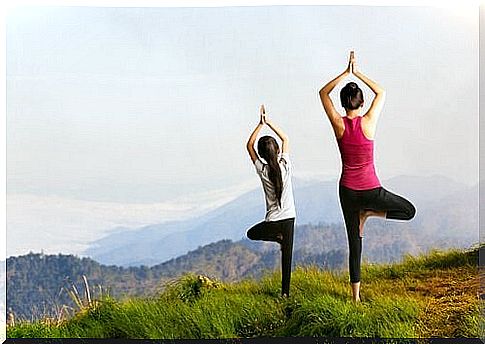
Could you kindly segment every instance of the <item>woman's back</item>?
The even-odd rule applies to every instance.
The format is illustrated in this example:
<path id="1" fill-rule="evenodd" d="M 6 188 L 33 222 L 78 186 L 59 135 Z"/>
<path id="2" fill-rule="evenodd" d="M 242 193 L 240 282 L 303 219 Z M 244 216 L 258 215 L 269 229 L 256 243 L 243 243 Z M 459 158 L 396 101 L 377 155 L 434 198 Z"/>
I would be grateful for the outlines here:
<path id="1" fill-rule="evenodd" d="M 340 182 L 341 185 L 354 190 L 365 190 L 382 186 L 375 172 L 374 157 L 374 141 L 365 137 L 362 127 L 362 117 L 358 116 L 352 119 L 346 116 L 343 118 L 345 129 L 342 137 L 337 140 L 341 156 L 342 164 L 342 172 Z"/>

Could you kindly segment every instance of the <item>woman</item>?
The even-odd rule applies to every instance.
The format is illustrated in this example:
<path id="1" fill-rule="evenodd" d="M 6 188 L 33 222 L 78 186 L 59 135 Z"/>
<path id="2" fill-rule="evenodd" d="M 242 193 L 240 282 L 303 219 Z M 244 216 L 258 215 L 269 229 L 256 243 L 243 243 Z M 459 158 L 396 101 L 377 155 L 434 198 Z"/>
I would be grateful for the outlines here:
<path id="1" fill-rule="evenodd" d="M 291 182 L 292 166 L 289 157 L 289 144 L 288 137 L 266 117 L 264 105 L 260 106 L 260 121 L 252 133 L 247 143 L 247 150 L 261 180 L 266 201 L 266 213 L 265 220 L 249 229 L 247 235 L 249 239 L 254 240 L 275 241 L 281 245 L 282 257 L 282 296 L 289 297 L 293 240 L 294 222 L 296 216 Z M 281 156 L 277 141 L 271 136 L 264 136 L 259 139 L 257 146 L 259 157 L 254 148 L 254 144 L 261 129 L 266 124 L 275 132 L 282 142 Z M 259 159 L 260 155 L 265 162 Z"/>
<path id="2" fill-rule="evenodd" d="M 415 214 L 415 207 L 408 201 L 402 197 L 394 194 L 383 188 L 375 172 L 373 152 L 374 152 L 374 139 L 377 122 L 385 100 L 385 91 L 376 83 L 368 78 L 358 70 L 353 52 L 351 52 L 347 69 L 342 73 L 323 87 L 319 92 L 324 109 L 332 125 L 337 140 L 342 162 L 342 172 L 339 184 L 339 196 L 347 232 L 349 247 L 349 264 L 350 280 L 352 287 L 353 301 L 360 301 L 360 271 L 363 229 L 368 217 L 374 216 L 398 220 L 411 220 Z M 358 115 L 364 103 L 362 91 L 355 82 L 349 82 L 341 91 L 340 96 L 341 104 L 347 114 L 343 118 L 336 110 L 329 95 L 336 85 L 352 73 L 369 87 L 376 94 L 369 109 L 363 116 Z"/>

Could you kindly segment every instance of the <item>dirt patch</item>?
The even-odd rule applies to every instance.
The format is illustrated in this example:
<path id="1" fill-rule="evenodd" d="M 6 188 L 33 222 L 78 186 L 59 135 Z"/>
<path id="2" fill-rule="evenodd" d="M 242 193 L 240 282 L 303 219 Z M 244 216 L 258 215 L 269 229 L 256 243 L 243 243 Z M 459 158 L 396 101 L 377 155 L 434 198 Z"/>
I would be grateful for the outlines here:
<path id="1" fill-rule="evenodd" d="M 419 317 L 417 325 L 417 335 L 420 337 L 452 337 L 463 336 L 464 331 L 463 326 L 464 319 L 468 316 L 472 316 L 476 311 L 476 306 L 479 302 L 480 288 L 478 272 L 476 269 L 457 268 L 459 269 L 440 271 L 440 273 L 420 280 L 419 284 L 413 287 L 417 297 L 421 300 L 424 306 Z"/>

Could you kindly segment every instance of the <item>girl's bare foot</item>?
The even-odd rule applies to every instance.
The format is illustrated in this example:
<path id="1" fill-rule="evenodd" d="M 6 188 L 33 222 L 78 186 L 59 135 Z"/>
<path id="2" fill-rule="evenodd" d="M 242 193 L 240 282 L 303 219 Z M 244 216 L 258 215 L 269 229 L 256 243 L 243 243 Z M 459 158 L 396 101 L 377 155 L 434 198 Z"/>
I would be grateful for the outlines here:
<path id="1" fill-rule="evenodd" d="M 283 242 L 283 235 L 282 233 L 278 233 L 276 236 L 276 241 L 280 244 L 284 243 Z"/>

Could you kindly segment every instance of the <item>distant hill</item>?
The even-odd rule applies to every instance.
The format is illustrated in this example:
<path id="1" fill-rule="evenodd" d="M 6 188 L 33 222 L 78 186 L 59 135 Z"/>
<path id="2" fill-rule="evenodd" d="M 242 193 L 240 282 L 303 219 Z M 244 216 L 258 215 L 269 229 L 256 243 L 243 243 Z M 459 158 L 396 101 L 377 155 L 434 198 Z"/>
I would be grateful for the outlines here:
<path id="1" fill-rule="evenodd" d="M 197 218 L 184 221 L 150 225 L 134 230 L 120 230 L 94 243 L 83 253 L 104 264 L 114 264 L 124 266 L 155 265 L 184 254 L 200 246 L 223 239 L 238 240 L 245 237 L 246 230 L 254 224 L 262 220 L 264 216 L 264 203 L 262 190 L 257 189 L 247 193 L 219 208 Z M 408 235 L 411 247 L 414 241 L 418 247 L 420 242 L 428 242 L 428 236 L 446 245 L 451 240 L 462 246 L 477 241 L 475 235 L 478 231 L 478 200 L 469 196 L 478 191 L 478 185 L 471 188 L 442 176 L 421 177 L 401 176 L 384 182 L 385 187 L 410 199 L 416 206 L 418 210 L 416 217 L 412 222 L 405 224 L 390 222 L 384 225 L 402 228 Z M 295 201 L 297 210 L 297 224 L 343 224 L 338 197 L 336 181 L 308 181 L 295 179 L 294 186 Z M 366 230 L 370 237 L 381 224 L 376 220 L 370 220 Z M 398 233 L 383 231 L 381 239 Z M 417 252 L 417 247 L 409 253 Z"/>

